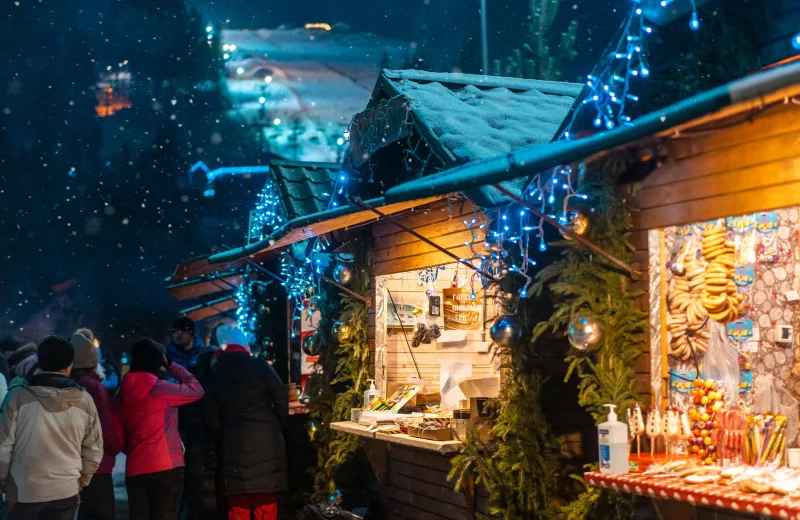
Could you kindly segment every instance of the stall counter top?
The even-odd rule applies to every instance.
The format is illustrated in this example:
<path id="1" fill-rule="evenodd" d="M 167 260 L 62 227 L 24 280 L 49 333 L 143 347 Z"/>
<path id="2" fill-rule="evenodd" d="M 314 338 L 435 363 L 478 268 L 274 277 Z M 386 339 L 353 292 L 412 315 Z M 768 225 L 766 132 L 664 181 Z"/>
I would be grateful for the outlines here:
<path id="1" fill-rule="evenodd" d="M 463 446 L 462 442 L 457 440 L 447 441 L 434 441 L 415 437 L 411 437 L 405 434 L 387 435 L 369 431 L 367 427 L 351 421 L 331 423 L 331 429 L 359 436 L 383 441 L 428 451 L 436 452 L 443 455 L 460 452 Z"/>
<path id="2" fill-rule="evenodd" d="M 778 518 L 800 520 L 800 500 L 775 494 L 760 494 L 743 492 L 729 485 L 715 484 L 690 484 L 677 477 L 655 478 L 640 474 L 608 475 L 597 472 L 586 472 L 584 477 L 587 484 L 615 490 L 629 494 L 647 497 L 658 500 L 673 500 L 699 506 L 722 509 L 742 513 L 763 515 Z"/>

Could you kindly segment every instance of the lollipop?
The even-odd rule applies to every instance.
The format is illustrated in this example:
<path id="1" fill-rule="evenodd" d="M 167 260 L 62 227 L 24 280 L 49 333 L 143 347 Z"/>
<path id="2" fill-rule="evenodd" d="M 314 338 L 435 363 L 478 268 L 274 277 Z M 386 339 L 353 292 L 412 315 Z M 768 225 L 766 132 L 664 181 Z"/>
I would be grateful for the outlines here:
<path id="1" fill-rule="evenodd" d="M 637 442 L 637 455 L 641 456 L 640 455 L 640 442 L 641 436 L 645 431 L 645 425 L 641 408 L 637 402 L 634 406 L 632 417 L 633 423 L 631 429 L 635 434 Z"/>
<path id="2" fill-rule="evenodd" d="M 651 456 L 654 456 L 655 444 L 655 440 L 661 433 L 661 418 L 659 410 L 655 406 L 651 406 L 648 411 L 646 427 L 646 434 L 650 440 Z"/>
<path id="3" fill-rule="evenodd" d="M 680 413 L 680 418 L 681 428 L 679 438 L 680 440 L 685 441 L 689 440 L 692 436 L 691 426 L 688 414 L 685 410 Z"/>

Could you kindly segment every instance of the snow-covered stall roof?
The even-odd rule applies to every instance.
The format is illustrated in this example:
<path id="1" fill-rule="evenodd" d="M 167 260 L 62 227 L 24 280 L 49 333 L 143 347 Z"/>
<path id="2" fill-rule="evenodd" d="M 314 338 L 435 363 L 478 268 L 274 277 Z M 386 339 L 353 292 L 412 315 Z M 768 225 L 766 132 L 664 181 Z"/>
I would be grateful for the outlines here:
<path id="1" fill-rule="evenodd" d="M 410 110 L 440 144 L 451 153 L 456 162 L 479 159 L 507 153 L 519 148 L 551 142 L 584 85 L 580 84 L 454 73 L 435 73 L 419 71 L 386 71 L 382 75 L 397 93 L 408 99 Z"/>

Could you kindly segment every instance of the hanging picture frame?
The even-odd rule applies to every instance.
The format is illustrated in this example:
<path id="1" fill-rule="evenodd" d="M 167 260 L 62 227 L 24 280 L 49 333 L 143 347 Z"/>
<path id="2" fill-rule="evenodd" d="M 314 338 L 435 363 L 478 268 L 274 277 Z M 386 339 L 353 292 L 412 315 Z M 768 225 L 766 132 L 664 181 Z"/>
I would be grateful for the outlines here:
<path id="1" fill-rule="evenodd" d="M 439 317 L 441 314 L 441 296 L 435 295 L 431 295 L 429 298 L 429 308 L 428 315 L 430 316 Z"/>

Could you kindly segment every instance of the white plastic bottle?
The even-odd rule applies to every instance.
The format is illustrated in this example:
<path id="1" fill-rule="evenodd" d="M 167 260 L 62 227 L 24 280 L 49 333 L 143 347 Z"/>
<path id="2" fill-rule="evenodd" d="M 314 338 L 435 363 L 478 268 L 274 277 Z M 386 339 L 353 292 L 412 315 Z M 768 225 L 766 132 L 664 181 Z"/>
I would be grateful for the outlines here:
<path id="1" fill-rule="evenodd" d="M 628 452 L 628 438 L 627 425 L 618 421 L 615 411 L 616 406 L 612 404 L 605 404 L 604 406 L 609 408 L 608 420 L 598 425 L 599 461 L 600 469 L 601 473 L 614 475 L 628 473 L 629 469 Z"/>
<path id="2" fill-rule="evenodd" d="M 370 382 L 370 387 L 364 391 L 364 406 L 366 407 L 369 402 L 375 397 L 380 396 L 380 392 L 375 386 L 374 379 L 368 379 L 368 382 Z"/>

